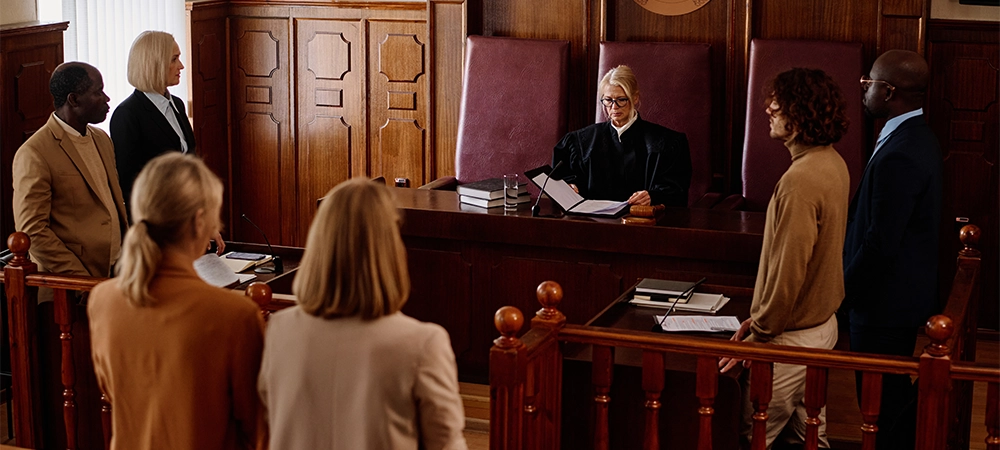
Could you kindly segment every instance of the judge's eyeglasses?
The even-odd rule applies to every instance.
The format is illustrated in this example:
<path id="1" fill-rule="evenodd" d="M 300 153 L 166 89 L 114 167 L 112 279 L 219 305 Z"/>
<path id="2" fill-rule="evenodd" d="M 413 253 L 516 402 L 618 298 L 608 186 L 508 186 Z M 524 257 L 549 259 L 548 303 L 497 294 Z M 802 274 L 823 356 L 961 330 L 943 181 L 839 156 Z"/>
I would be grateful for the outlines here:
<path id="1" fill-rule="evenodd" d="M 599 101 L 606 107 L 610 107 L 614 105 L 618 106 L 619 108 L 623 107 L 629 103 L 629 98 L 625 97 L 614 98 L 606 97 Z"/>

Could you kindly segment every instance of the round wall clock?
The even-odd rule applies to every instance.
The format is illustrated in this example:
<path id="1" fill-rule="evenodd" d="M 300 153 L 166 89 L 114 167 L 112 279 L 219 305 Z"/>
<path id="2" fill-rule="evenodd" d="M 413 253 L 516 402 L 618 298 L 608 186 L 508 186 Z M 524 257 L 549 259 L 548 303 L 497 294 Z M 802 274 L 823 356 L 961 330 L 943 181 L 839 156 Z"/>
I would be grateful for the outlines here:
<path id="1" fill-rule="evenodd" d="M 633 0 L 645 9 L 658 14 L 670 16 L 676 16 L 690 13 L 700 8 L 711 0 Z"/>

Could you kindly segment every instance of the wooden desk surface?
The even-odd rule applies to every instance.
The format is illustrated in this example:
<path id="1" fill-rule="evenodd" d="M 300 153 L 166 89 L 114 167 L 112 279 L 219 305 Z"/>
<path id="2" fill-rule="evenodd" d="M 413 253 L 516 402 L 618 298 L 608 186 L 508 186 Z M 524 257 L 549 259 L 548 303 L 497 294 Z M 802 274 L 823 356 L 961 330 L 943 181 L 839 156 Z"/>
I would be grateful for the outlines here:
<path id="1" fill-rule="evenodd" d="M 763 238 L 764 214 L 669 207 L 656 226 L 623 225 L 620 220 L 567 215 L 556 218 L 531 217 L 530 204 L 523 204 L 517 211 L 506 212 L 501 208 L 485 209 L 461 204 L 455 192 L 400 188 L 392 189 L 404 217 L 401 231 L 406 247 L 412 287 L 404 312 L 417 319 L 441 324 L 449 332 L 459 365 L 461 380 L 482 383 L 488 381 L 488 351 L 497 335 L 492 319 L 496 309 L 508 305 L 518 307 L 529 319 L 540 307 L 534 293 L 538 283 L 549 279 L 561 283 L 566 295 L 560 308 L 572 323 L 585 323 L 606 307 L 609 298 L 617 298 L 640 278 L 649 277 L 694 281 L 708 275 L 708 283 L 752 288 Z M 276 246 L 274 252 L 286 258 L 286 274 L 270 282 L 275 293 L 290 293 L 294 273 L 289 265 L 301 257 L 301 249 Z M 542 215 L 554 214 L 549 199 L 541 199 Z M 232 248 L 261 252 L 266 248 L 252 243 Z"/>

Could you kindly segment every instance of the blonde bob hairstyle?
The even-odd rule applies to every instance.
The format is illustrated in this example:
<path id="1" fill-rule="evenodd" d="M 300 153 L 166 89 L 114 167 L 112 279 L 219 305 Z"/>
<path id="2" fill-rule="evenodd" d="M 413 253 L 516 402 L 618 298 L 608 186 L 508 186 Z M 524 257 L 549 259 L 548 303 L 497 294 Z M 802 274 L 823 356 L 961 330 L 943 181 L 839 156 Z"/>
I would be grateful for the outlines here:
<path id="1" fill-rule="evenodd" d="M 358 316 L 367 321 L 398 312 L 408 299 L 410 285 L 405 250 L 399 231 L 400 215 L 387 186 L 366 179 L 356 178 L 342 183 L 330 191 L 323 200 L 310 227 L 303 257 L 293 284 L 293 290 L 302 309 L 309 314 L 327 319 Z"/>
<path id="2" fill-rule="evenodd" d="M 634 108 L 638 108 L 640 94 L 637 80 L 631 68 L 625 65 L 620 65 L 611 69 L 604 75 L 599 84 L 598 95 L 598 101 L 600 101 L 607 86 L 617 86 L 622 88 L 632 104 Z"/>
<path id="3" fill-rule="evenodd" d="M 149 294 L 148 287 L 161 261 L 164 249 L 220 229 L 220 212 L 222 203 L 223 185 L 198 157 L 174 152 L 169 152 L 150 161 L 138 175 L 131 196 L 131 209 L 134 222 L 125 235 L 121 257 L 116 266 L 118 284 L 134 306 L 150 306 L 155 301 Z M 194 229 L 195 219 L 199 211 L 203 211 L 205 230 Z"/>
<path id="4" fill-rule="evenodd" d="M 167 93 L 167 73 L 173 53 L 173 48 L 176 42 L 171 34 L 159 31 L 143 31 L 134 41 L 130 50 L 127 65 L 127 78 L 129 83 L 139 91 L 162 94 Z"/>

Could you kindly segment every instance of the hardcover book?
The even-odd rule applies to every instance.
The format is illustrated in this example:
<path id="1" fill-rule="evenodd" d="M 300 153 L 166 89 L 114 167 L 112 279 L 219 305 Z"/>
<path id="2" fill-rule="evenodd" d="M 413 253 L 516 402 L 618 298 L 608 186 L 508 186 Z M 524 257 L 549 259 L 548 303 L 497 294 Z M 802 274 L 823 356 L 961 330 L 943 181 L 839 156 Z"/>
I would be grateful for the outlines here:
<path id="1" fill-rule="evenodd" d="M 478 198 L 487 200 L 502 199 L 504 195 L 504 184 L 502 178 L 491 178 L 457 186 L 456 191 L 459 195 Z M 518 194 L 519 196 L 527 194 L 527 182 L 521 183 L 519 179 Z"/>

